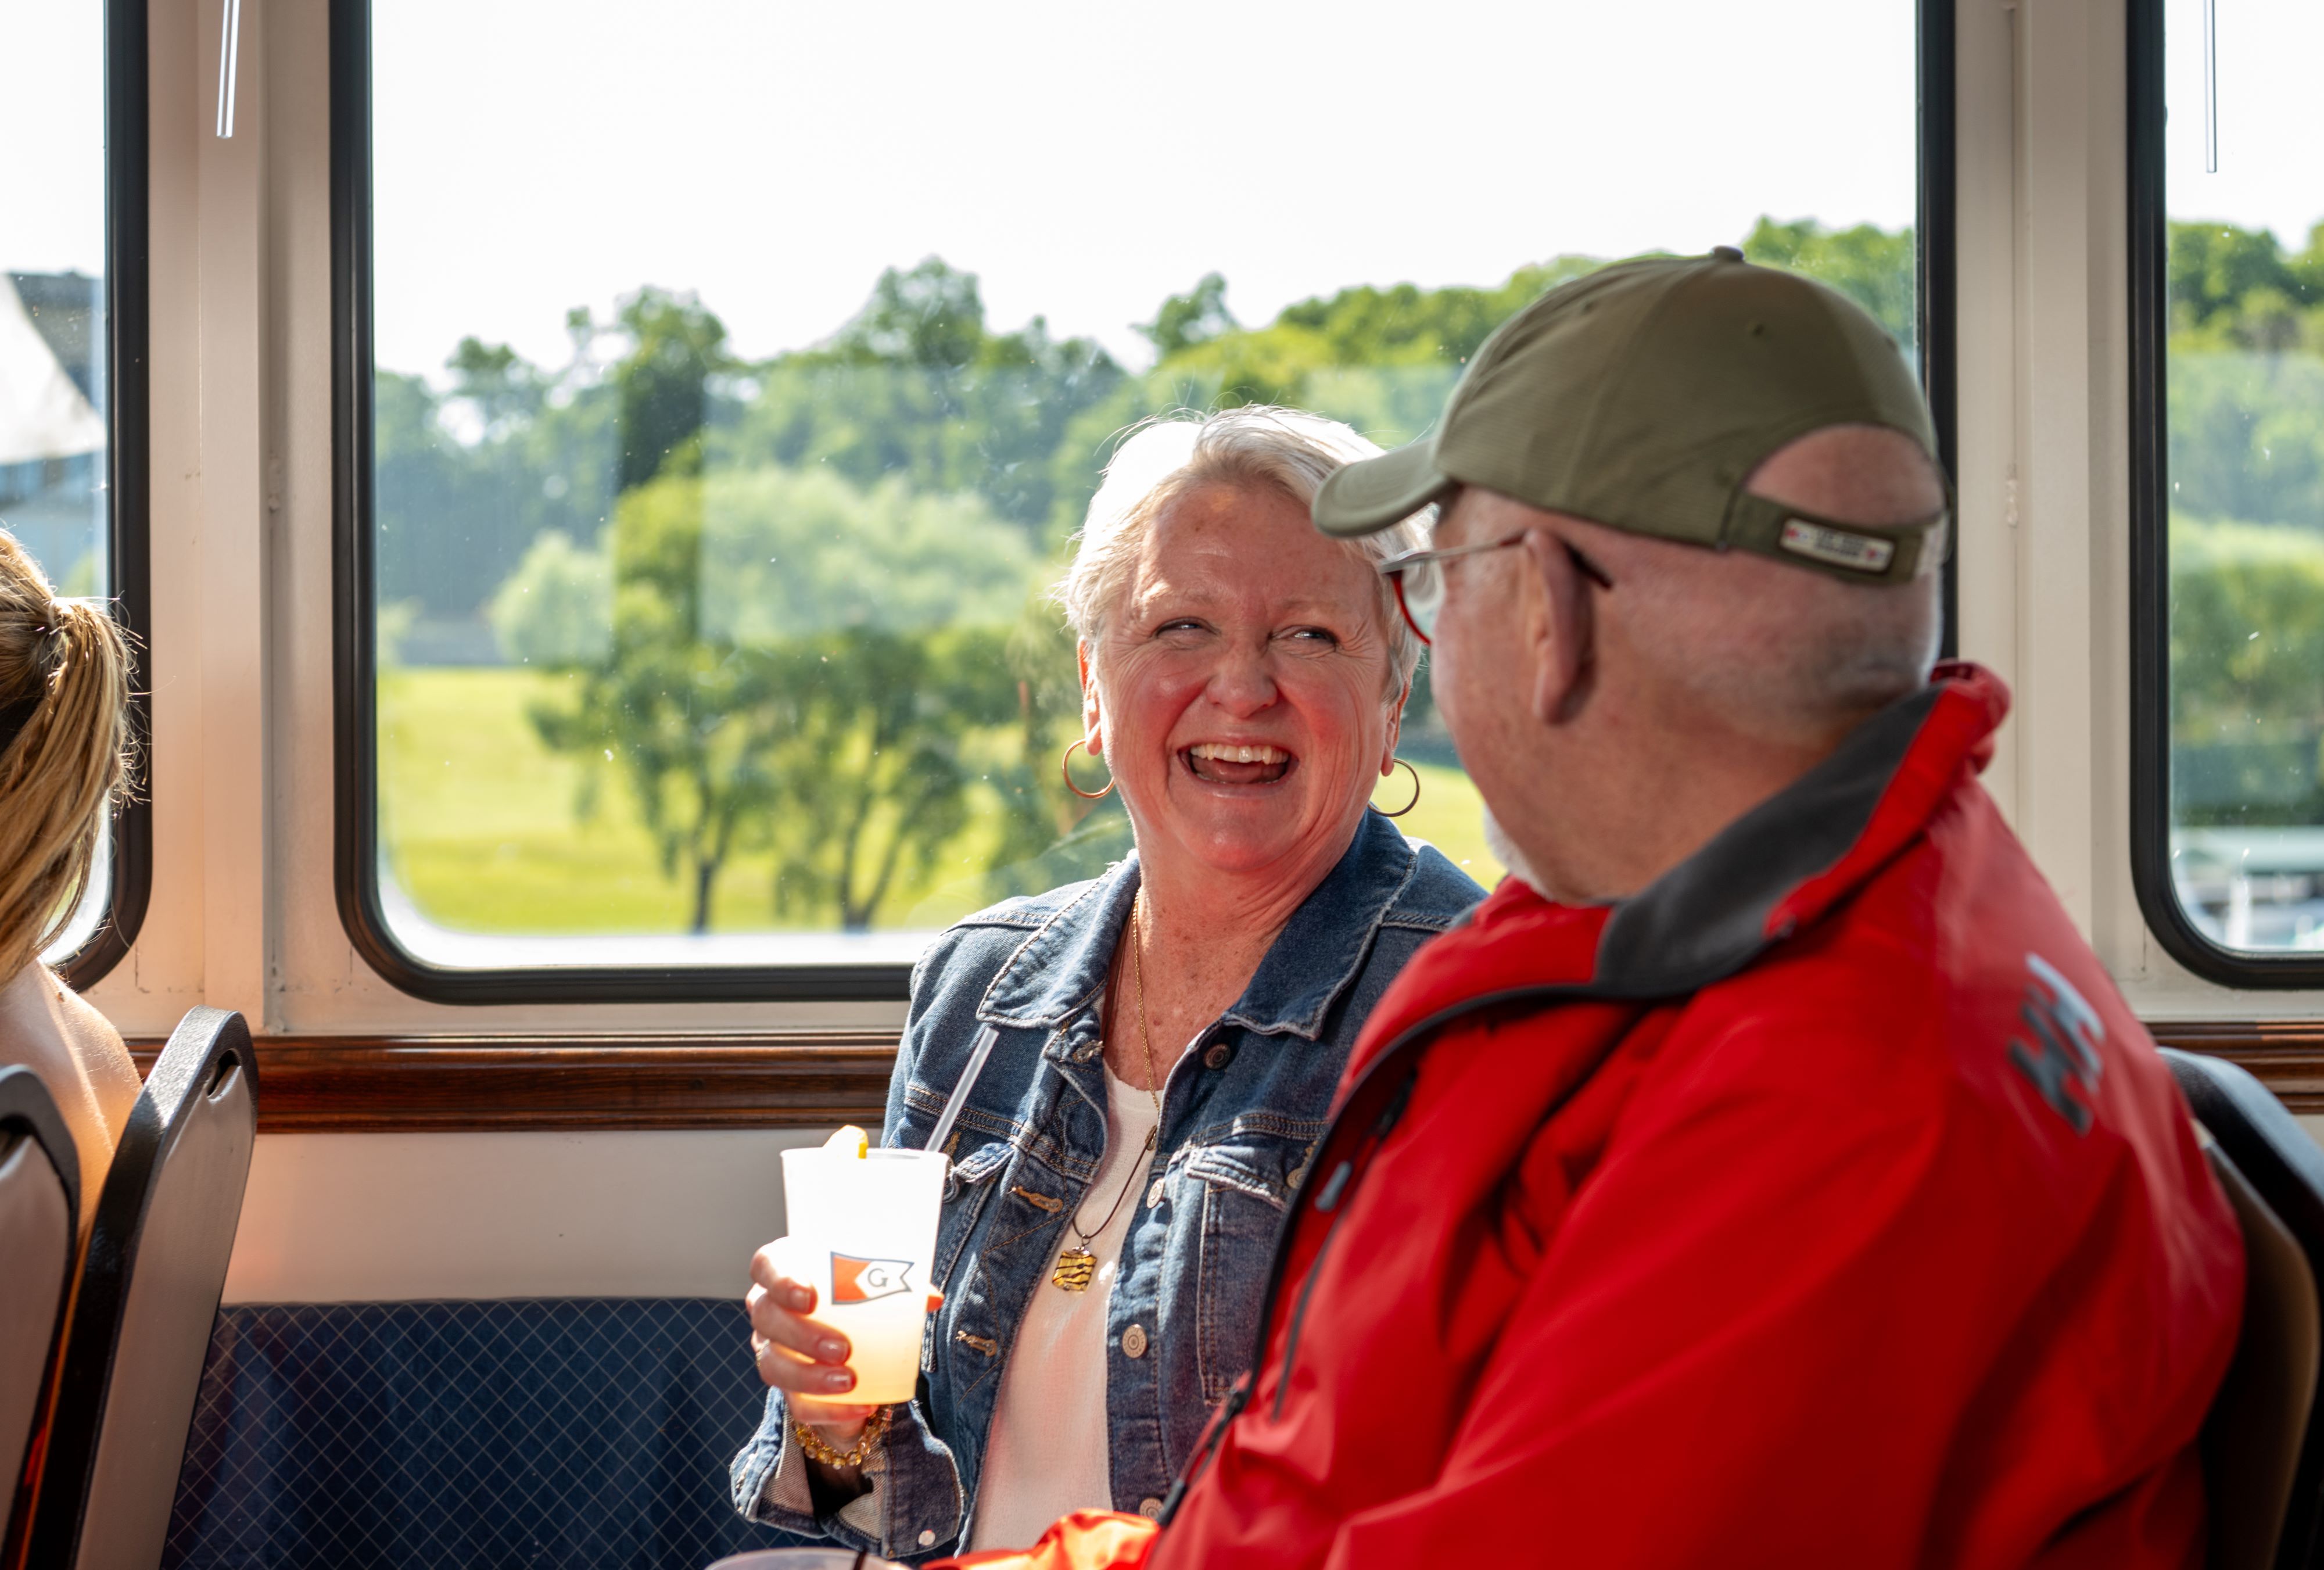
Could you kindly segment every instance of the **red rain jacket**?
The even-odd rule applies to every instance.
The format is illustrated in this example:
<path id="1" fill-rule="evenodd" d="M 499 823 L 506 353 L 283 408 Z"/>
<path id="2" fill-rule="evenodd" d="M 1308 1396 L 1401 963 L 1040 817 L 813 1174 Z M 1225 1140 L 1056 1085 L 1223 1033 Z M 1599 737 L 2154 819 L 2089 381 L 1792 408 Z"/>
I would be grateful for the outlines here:
<path id="1" fill-rule="evenodd" d="M 1992 675 L 1956 665 L 1922 693 L 1866 723 L 1827 762 L 1633 900 L 1603 908 L 1553 905 L 1513 880 L 1410 965 L 1370 1020 L 1285 1234 L 1259 1371 L 1158 1539 L 1112 1516 L 1080 1516 L 1044 1562 L 1248 1570 L 1538 1563 L 1591 1566 L 2199 1566 L 2205 1501 L 2195 1438 L 2236 1339 L 2243 1284 L 2240 1237 L 2166 1067 L 1976 780 L 2008 699 Z M 1095 1530 L 1114 1546 L 1083 1555 L 1074 1539 Z"/>

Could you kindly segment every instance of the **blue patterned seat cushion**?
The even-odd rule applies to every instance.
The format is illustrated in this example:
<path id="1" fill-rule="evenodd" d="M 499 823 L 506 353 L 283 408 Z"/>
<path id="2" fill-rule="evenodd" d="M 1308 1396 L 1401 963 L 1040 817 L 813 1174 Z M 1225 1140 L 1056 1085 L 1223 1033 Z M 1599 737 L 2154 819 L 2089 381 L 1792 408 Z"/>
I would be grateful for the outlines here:
<path id="1" fill-rule="evenodd" d="M 702 1300 L 558 1299 L 226 1307 L 214 1329 L 162 1566 L 171 1570 L 697 1570 L 723 1555 L 796 1540 L 741 1520 L 726 1500 L 726 1464 L 754 1429 L 762 1407 L 739 1302 Z"/>

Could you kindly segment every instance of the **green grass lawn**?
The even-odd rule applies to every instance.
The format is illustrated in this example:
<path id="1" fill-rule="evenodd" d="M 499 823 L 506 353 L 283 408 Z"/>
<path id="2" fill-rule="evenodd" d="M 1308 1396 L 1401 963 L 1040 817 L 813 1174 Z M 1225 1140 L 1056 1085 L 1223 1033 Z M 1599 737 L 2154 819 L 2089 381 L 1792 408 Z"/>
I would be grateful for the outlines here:
<path id="1" fill-rule="evenodd" d="M 619 770 L 549 752 L 526 716 L 530 704 L 556 699 L 566 677 L 519 668 L 420 669 L 385 671 L 379 681 L 382 838 L 396 879 L 420 910 L 443 928 L 477 933 L 674 932 L 685 927 L 690 906 L 680 876 L 666 875 Z M 899 889 L 881 909 L 876 926 L 910 929 L 936 928 L 991 901 L 986 876 L 999 833 L 999 803 L 981 792 L 968 827 L 919 885 Z M 1500 873 L 1483 841 L 1477 793 L 1459 771 L 1421 764 L 1422 800 L 1399 824 L 1408 835 L 1429 841 L 1488 887 Z M 713 897 L 713 926 L 722 932 L 798 928 L 773 915 L 770 856 L 738 855 L 723 869 Z M 1400 770 L 1375 796 L 1388 808 L 1406 799 L 1411 781 Z M 595 810 L 582 817 L 576 805 L 594 772 Z"/>

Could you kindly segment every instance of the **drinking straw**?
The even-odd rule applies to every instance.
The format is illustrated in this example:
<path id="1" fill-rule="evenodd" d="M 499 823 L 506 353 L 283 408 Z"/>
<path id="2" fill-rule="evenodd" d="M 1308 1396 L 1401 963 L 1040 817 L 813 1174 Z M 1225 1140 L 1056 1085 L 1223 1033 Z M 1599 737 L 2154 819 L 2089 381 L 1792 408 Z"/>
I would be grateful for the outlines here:
<path id="1" fill-rule="evenodd" d="M 995 1027 L 987 1024 L 979 1035 L 965 1067 L 924 1148 L 932 1151 L 941 1150 L 983 1068 L 997 1039 Z"/>

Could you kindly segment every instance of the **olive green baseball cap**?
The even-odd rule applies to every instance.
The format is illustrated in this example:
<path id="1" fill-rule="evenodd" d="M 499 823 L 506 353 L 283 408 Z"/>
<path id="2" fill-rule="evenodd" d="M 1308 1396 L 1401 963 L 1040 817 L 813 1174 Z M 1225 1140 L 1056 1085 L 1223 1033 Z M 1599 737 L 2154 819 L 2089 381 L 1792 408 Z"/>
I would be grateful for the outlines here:
<path id="1" fill-rule="evenodd" d="M 1878 527 L 1815 516 L 1747 492 L 1744 483 L 1764 459 L 1795 439 L 1831 425 L 1866 424 L 1900 430 L 1937 462 L 1934 429 L 1916 378 L 1902 350 L 1868 312 L 1835 290 L 1799 275 L 1751 264 L 1725 246 L 1704 257 L 1641 259 L 1609 266 L 1550 291 L 1500 327 L 1476 353 L 1431 437 L 1333 473 L 1315 495 L 1312 516 L 1323 532 L 1347 538 L 1383 530 L 1468 484 L 1620 530 L 1720 550 L 1745 549 L 1859 584 L 1903 583 L 1935 563 L 1923 557 L 1945 550 L 1949 508 L 1907 524 Z"/>

